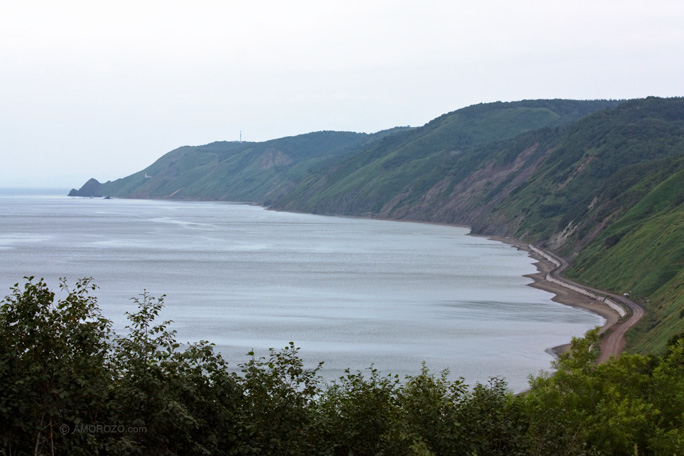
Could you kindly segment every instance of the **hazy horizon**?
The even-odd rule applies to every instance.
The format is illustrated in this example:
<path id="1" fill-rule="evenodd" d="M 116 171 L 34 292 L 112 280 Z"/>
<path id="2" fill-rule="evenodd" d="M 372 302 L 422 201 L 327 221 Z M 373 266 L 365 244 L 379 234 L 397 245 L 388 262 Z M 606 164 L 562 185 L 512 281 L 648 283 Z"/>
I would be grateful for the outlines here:
<path id="1" fill-rule="evenodd" d="M 110 4 L 74 0 L 38 2 L 7 2 L 0 6 L 0 100 L 0 132 L 4 162 L 0 177 L 0 187 L 80 187 L 90 176 L 102 181 L 117 179 L 143 169 L 165 153 L 178 147 L 230 140 L 260 141 L 324 130 L 374 132 L 397 126 L 420 126 L 445 113 L 477 103 L 531 99 L 630 99 L 651 96 L 684 96 L 684 3 L 670 0 L 554 3 L 536 0 L 465 5 L 457 2 L 351 1 L 342 4 L 310 1 L 278 2 L 134 2 L 126 0 Z"/>

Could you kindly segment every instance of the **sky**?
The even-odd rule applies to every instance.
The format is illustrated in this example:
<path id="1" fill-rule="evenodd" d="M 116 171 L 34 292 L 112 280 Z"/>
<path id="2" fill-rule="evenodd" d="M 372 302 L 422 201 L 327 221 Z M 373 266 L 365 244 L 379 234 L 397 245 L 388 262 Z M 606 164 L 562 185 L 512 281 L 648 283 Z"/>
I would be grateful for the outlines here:
<path id="1" fill-rule="evenodd" d="M 226 140 L 260 141 L 322 130 L 373 132 L 401 125 L 420 126 L 438 116 L 475 103 L 547 98 L 610 99 L 684 96 L 684 3 L 680 0 L 574 0 L 396 1 L 374 0 L 147 1 L 0 0 L 0 187 L 80 187 L 88 178 L 109 181 L 137 172 L 174 148 Z"/>

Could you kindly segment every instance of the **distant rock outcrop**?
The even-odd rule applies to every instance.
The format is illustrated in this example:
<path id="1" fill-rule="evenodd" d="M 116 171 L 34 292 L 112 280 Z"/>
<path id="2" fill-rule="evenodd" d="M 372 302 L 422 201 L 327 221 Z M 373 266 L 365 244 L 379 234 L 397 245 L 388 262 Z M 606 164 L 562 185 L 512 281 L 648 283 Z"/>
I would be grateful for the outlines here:
<path id="1" fill-rule="evenodd" d="M 90 178 L 79 190 L 73 189 L 69 192 L 68 196 L 91 197 L 95 197 L 102 196 L 99 191 L 102 185 L 97 179 Z"/>
<path id="2" fill-rule="evenodd" d="M 285 154 L 281 150 L 270 148 L 264 152 L 261 156 L 259 160 L 259 170 L 267 170 L 276 167 L 281 167 L 289 165 L 293 162 L 292 158 Z"/>

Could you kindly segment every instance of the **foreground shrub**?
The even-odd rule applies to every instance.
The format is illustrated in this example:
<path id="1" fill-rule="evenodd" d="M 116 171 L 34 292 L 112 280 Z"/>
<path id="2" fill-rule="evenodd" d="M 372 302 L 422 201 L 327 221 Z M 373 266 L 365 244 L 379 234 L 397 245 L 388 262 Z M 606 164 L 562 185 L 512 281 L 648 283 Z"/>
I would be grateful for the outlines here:
<path id="1" fill-rule="evenodd" d="M 168 322 L 156 323 L 165 298 L 156 299 L 145 293 L 135 300 L 139 310 L 130 315 L 126 335 L 114 334 L 109 320 L 103 317 L 91 292 L 96 289 L 89 279 L 79 280 L 71 290 L 63 280 L 60 285 L 61 300 L 40 280 L 29 278 L 23 286 L 15 285 L 0 307 L 0 455 L 154 454 L 305 455 L 562 455 L 684 454 L 684 340 L 675 338 L 663 356 L 624 355 L 597 366 L 598 331 L 573 341 L 572 349 L 555 363 L 556 372 L 531 378 L 530 391 L 514 397 L 500 377 L 469 388 L 462 379 L 449 381 L 448 371 L 435 376 L 424 365 L 419 375 L 403 378 L 382 374 L 372 367 L 365 372 L 352 372 L 326 385 L 318 374 L 321 367 L 306 369 L 293 342 L 263 358 L 252 353 L 237 374 L 228 368 L 228 364 L 207 341 L 180 346 Z"/>

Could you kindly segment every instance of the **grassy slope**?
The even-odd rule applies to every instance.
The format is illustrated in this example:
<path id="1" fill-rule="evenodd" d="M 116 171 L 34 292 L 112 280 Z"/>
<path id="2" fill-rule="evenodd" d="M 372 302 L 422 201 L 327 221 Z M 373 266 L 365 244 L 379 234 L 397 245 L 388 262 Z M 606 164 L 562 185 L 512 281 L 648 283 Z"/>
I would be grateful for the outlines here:
<path id="1" fill-rule="evenodd" d="M 603 233 L 578 256 L 572 275 L 579 279 L 595 284 L 600 287 L 622 292 L 628 292 L 634 297 L 644 302 L 649 311 L 647 316 L 631 335 L 630 345 L 643 353 L 663 350 L 670 336 L 684 332 L 684 250 L 684 170 L 680 170 L 658 185 Z"/>
<path id="2" fill-rule="evenodd" d="M 684 251 L 684 99 L 648 99 L 625 103 L 615 109 L 590 116 L 572 126 L 533 177 L 498 207 L 511 219 L 522 212 L 526 216 L 517 228 L 516 235 L 545 241 L 566 256 L 574 257 L 574 267 L 566 273 L 577 280 L 617 292 L 630 292 L 649 309 L 647 317 L 631 335 L 630 348 L 644 353 L 662 350 L 670 336 L 684 331 L 684 303 L 682 296 Z"/>
<path id="3" fill-rule="evenodd" d="M 121 197 L 144 198 L 161 198 L 223 200 L 263 201 L 286 184 L 291 184 L 308 172 L 310 168 L 332 157 L 343 155 L 375 139 L 372 135 L 346 132 L 318 132 L 259 143 L 218 142 L 202 146 L 185 146 L 168 153 L 144 170 L 123 179 L 103 184 L 99 193 Z"/>

